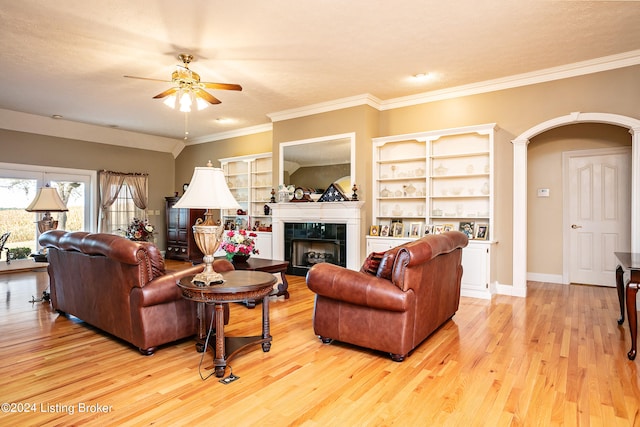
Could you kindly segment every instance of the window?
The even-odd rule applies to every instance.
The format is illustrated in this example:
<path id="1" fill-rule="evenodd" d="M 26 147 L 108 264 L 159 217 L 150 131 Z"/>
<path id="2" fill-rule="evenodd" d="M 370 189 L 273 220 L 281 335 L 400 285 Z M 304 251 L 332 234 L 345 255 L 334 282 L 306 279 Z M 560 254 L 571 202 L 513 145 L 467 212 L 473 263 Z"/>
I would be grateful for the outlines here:
<path id="1" fill-rule="evenodd" d="M 99 177 L 101 215 L 99 219 L 99 229 L 101 232 L 119 234 L 126 230 L 131 222 L 135 218 L 146 219 L 146 210 L 148 198 L 148 174 L 125 173 L 106 171 L 101 171 Z"/>
<path id="2" fill-rule="evenodd" d="M 37 250 L 38 231 L 34 221 L 41 219 L 42 214 L 26 212 L 24 209 L 29 205 L 35 196 L 38 188 L 48 184 L 57 189 L 61 197 L 69 209 L 69 212 L 52 213 L 53 217 L 58 220 L 58 228 L 70 231 L 95 231 L 96 218 L 95 209 L 96 179 L 96 172 L 92 171 L 14 164 L 0 163 L 0 233 L 12 232 L 5 247 L 13 248 L 18 247 L 29 247 L 33 252 Z"/>
<path id="3" fill-rule="evenodd" d="M 110 230 L 103 230 L 104 232 L 115 233 L 119 233 L 123 230 L 127 229 L 133 218 L 146 219 L 146 211 L 137 207 L 134 202 L 130 191 L 128 185 L 123 185 L 114 202 L 107 210 L 106 215 L 106 222 L 109 226 Z"/>

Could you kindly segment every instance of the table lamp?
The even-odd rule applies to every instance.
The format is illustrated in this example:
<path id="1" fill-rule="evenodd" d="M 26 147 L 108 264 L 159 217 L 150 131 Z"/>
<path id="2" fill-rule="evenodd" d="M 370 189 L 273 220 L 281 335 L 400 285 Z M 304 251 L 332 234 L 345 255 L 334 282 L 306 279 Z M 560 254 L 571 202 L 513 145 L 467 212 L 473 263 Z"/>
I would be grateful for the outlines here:
<path id="1" fill-rule="evenodd" d="M 61 212 L 68 211 L 68 209 L 60 197 L 56 189 L 48 185 L 39 189 L 34 199 L 31 203 L 25 210 L 29 212 L 43 212 L 44 214 L 41 220 L 37 221 L 38 229 L 40 233 L 57 228 L 58 222 L 51 217 L 51 212 Z"/>
<path id="2" fill-rule="evenodd" d="M 214 221 L 212 209 L 237 209 L 241 207 L 231 193 L 229 189 L 222 169 L 213 167 L 209 160 L 206 167 L 196 167 L 188 187 L 184 194 L 172 208 L 206 209 L 204 222 L 200 217 L 193 226 L 194 238 L 198 247 L 204 255 L 203 261 L 205 265 L 204 271 L 195 276 L 192 282 L 201 285 L 211 286 L 211 284 L 223 282 L 222 275 L 214 271 L 213 267 L 214 255 L 221 243 L 224 227 Z"/>
<path id="3" fill-rule="evenodd" d="M 57 229 L 58 221 L 51 218 L 51 212 L 61 212 L 68 211 L 68 209 L 60 197 L 57 189 L 50 187 L 47 183 L 47 186 L 39 188 L 37 193 L 34 199 L 31 203 L 25 210 L 29 212 L 40 212 L 44 213 L 41 220 L 36 221 L 38 232 L 43 233 L 47 231 Z M 44 249 L 32 255 L 37 262 L 46 262 L 46 253 Z"/>

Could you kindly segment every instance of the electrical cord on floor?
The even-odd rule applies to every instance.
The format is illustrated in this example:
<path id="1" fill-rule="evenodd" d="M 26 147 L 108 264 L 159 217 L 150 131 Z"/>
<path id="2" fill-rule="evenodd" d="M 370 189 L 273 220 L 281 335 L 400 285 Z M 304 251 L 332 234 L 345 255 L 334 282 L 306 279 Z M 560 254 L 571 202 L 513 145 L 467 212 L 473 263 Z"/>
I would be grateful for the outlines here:
<path id="1" fill-rule="evenodd" d="M 202 373 L 202 366 L 204 359 L 204 357 L 207 351 L 210 338 L 213 328 L 213 322 L 215 317 L 212 313 L 211 322 L 205 341 L 203 350 L 201 356 L 200 362 L 198 367 L 199 375 L 203 381 L 215 374 L 215 366 L 210 374 L 205 377 Z M 230 372 L 229 376 L 221 379 L 218 381 L 224 384 L 228 384 L 240 378 L 240 377 L 234 375 L 231 366 L 227 365 Z M 213 351 L 215 359 L 215 348 Z"/>
<path id="2" fill-rule="evenodd" d="M 205 377 L 202 373 L 202 365 L 204 360 L 204 356 L 206 355 L 208 347 L 209 340 L 211 335 L 213 326 L 213 322 L 215 317 L 212 312 L 210 328 L 208 330 L 203 349 L 200 362 L 198 368 L 199 374 L 202 380 L 205 380 L 215 374 L 215 365 L 213 370 L 210 374 Z M 213 351 L 215 359 L 215 348 Z"/>

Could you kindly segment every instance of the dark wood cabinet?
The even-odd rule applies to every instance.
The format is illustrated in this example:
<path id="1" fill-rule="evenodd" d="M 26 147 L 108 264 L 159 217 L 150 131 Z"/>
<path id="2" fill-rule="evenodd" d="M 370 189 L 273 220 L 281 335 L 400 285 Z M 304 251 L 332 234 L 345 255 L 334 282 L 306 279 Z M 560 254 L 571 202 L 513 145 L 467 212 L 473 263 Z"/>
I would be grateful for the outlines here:
<path id="1" fill-rule="evenodd" d="M 188 261 L 198 263 L 202 262 L 203 255 L 197 246 L 193 236 L 192 226 L 195 224 L 197 218 L 203 218 L 205 211 L 204 209 L 195 209 L 173 208 L 173 205 L 181 198 L 177 197 L 165 197 L 166 203 L 166 222 L 167 226 L 166 235 L 167 248 L 165 258 L 179 260 Z"/>

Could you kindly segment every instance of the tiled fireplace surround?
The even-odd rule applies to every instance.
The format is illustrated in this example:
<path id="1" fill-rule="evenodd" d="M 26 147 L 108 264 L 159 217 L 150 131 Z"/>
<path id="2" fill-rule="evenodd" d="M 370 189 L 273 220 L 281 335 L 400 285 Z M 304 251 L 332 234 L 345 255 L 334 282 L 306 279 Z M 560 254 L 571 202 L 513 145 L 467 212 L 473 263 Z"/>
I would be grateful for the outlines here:
<path id="1" fill-rule="evenodd" d="M 335 224 L 346 224 L 346 267 L 353 270 L 359 270 L 361 262 L 360 258 L 362 211 L 365 202 L 359 201 L 348 202 L 291 202 L 270 204 L 272 219 L 272 246 L 274 259 L 288 259 L 290 254 L 285 254 L 285 224 L 298 223 Z"/>

